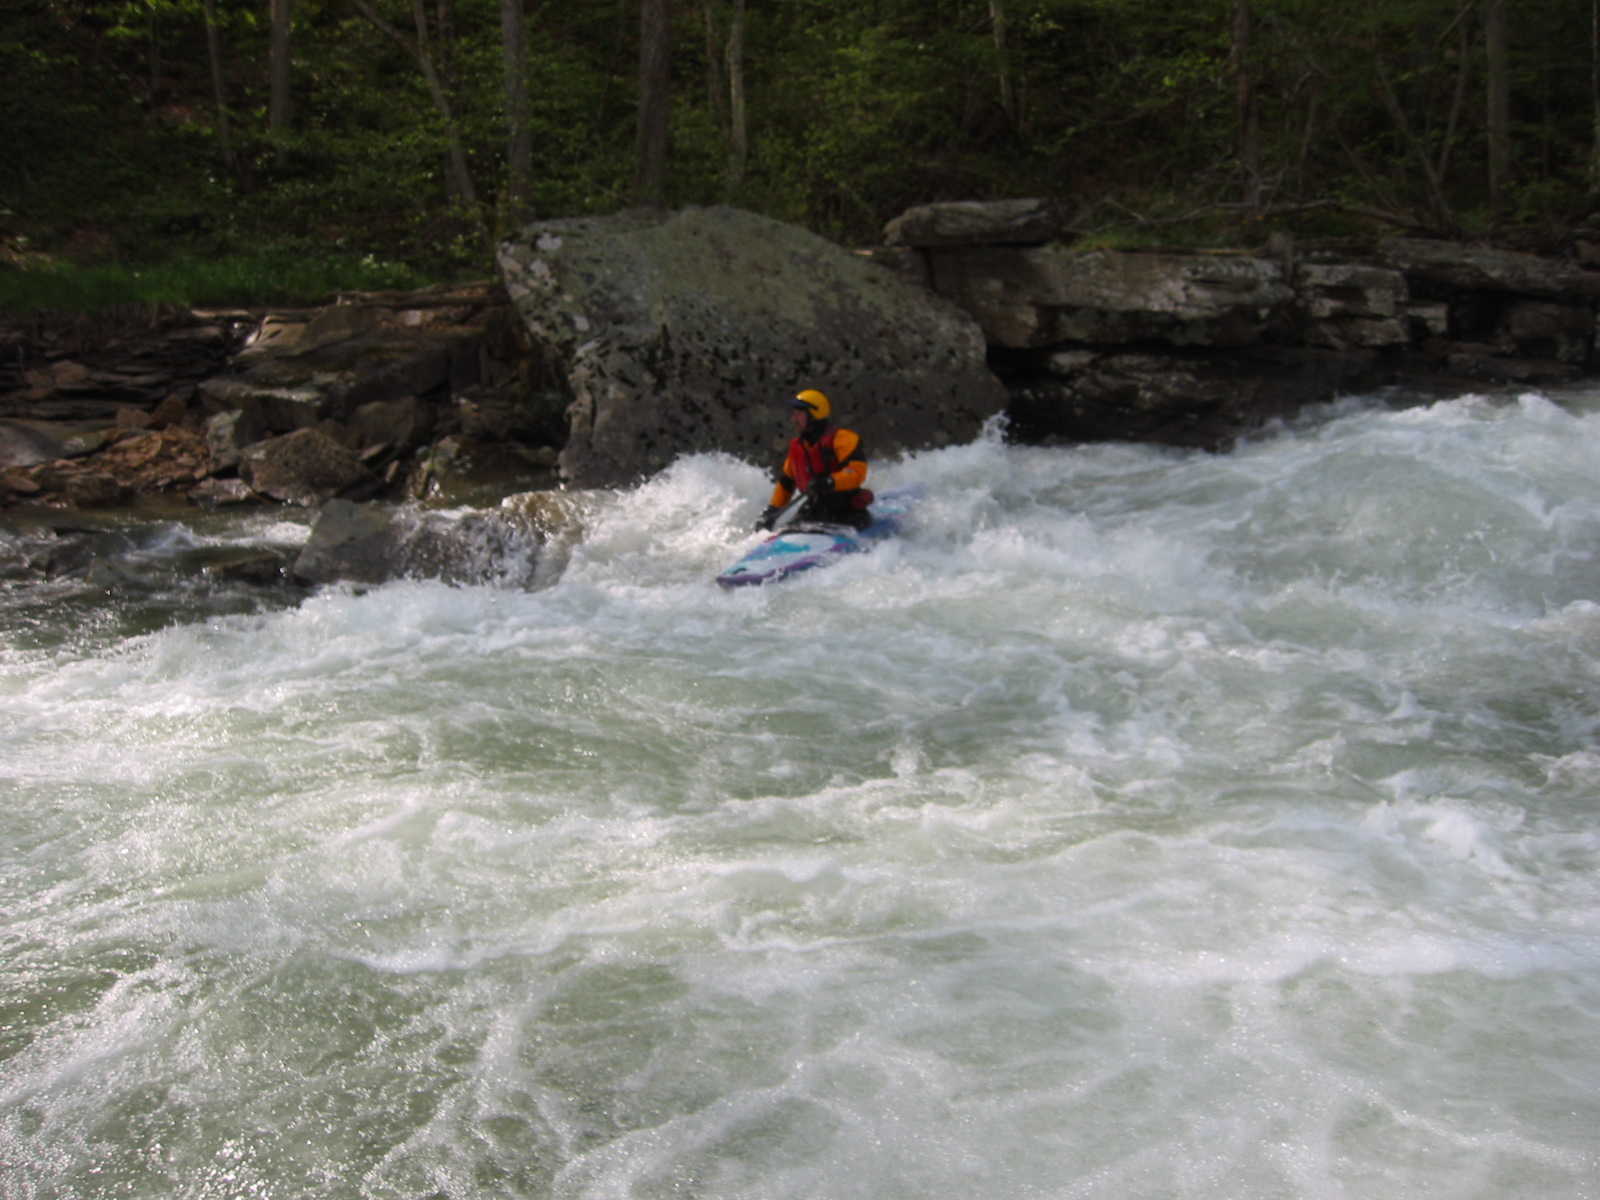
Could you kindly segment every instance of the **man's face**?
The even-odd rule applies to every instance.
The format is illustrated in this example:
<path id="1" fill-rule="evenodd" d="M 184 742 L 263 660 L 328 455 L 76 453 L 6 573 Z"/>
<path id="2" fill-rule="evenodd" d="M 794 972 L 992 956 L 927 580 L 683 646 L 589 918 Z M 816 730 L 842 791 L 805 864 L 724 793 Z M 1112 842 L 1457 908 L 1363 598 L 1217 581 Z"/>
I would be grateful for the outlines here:
<path id="1" fill-rule="evenodd" d="M 809 420 L 809 413 L 805 408 L 795 407 L 790 410 L 791 423 L 797 434 L 803 431 Z"/>

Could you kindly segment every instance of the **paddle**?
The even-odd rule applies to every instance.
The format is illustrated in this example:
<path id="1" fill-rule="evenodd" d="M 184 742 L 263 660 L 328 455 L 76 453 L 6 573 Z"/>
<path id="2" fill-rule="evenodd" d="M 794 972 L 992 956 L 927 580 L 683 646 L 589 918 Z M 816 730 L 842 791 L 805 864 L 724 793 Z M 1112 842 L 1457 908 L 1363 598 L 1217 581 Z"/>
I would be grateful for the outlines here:
<path id="1" fill-rule="evenodd" d="M 796 513 L 807 496 L 806 492 L 798 492 L 784 508 L 773 514 L 771 522 L 765 524 L 757 523 L 756 532 L 776 532 L 781 522 L 792 514 Z M 763 513 L 764 520 L 767 513 Z"/>
<path id="2" fill-rule="evenodd" d="M 808 493 L 797 490 L 796 494 L 774 521 L 774 528 L 786 518 L 793 517 L 797 520 L 797 515 L 804 502 L 808 497 Z M 788 523 L 792 524 L 793 520 Z"/>
<path id="3" fill-rule="evenodd" d="M 812 495 L 810 490 L 797 490 L 787 505 L 774 516 L 772 524 L 767 527 L 767 531 L 776 532 L 782 522 L 793 514 L 797 514 L 804 501 Z"/>

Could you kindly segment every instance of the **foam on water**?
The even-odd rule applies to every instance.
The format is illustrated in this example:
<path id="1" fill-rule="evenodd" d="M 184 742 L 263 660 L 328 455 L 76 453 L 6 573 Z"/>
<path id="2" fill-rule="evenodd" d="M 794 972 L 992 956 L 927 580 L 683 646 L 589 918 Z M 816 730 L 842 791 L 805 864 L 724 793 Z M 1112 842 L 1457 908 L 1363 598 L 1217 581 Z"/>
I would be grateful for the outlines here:
<path id="1" fill-rule="evenodd" d="M 1471 398 L 1400 412 L 1356 403 L 1219 457 L 1131 447 L 1014 448 L 998 438 L 875 465 L 874 486 L 925 485 L 906 537 L 784 585 L 722 594 L 710 577 L 746 545 L 766 487 L 759 469 L 719 455 L 691 456 L 637 489 L 577 498 L 586 527 L 551 586 L 532 591 L 417 583 L 322 591 L 290 610 L 196 614 L 129 637 L 36 636 L 0 658 L 0 894 L 7 966 L 0 989 L 0 1195 L 720 1197 L 1325 1197 L 1594 1195 L 1600 1117 L 1600 833 L 1593 827 L 1600 625 L 1600 419 L 1586 397 Z"/>

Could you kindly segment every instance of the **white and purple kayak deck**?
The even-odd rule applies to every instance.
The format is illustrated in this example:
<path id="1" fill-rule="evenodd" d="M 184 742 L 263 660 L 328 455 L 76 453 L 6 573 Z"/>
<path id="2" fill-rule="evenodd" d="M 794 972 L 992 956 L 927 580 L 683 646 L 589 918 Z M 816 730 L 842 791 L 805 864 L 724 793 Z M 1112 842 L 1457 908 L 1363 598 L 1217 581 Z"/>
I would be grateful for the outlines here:
<path id="1" fill-rule="evenodd" d="M 803 571 L 832 564 L 843 556 L 867 551 L 873 544 L 897 533 L 911 502 L 922 489 L 904 488 L 879 495 L 872 506 L 873 522 L 862 530 L 840 525 L 805 522 L 789 526 L 769 536 L 716 576 L 716 582 L 725 589 L 773 582 Z"/>

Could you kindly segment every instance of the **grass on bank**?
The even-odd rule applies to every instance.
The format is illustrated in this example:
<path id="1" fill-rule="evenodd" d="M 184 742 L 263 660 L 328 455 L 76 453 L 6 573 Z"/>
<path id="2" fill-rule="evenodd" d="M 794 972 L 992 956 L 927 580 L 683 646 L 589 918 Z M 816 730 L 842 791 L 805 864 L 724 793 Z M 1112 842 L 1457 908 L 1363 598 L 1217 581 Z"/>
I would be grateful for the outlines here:
<path id="1" fill-rule="evenodd" d="M 61 313 L 90 314 L 131 306 L 214 307 L 254 305 L 308 305 L 322 302 L 342 291 L 408 290 L 436 282 L 406 265 L 368 255 L 331 255 L 324 253 L 275 249 L 258 253 L 210 257 L 184 255 L 156 264 L 138 266 L 116 263 L 80 265 L 37 259 L 26 260 L 20 265 L 0 259 L 0 311 L 21 315 Z"/>

